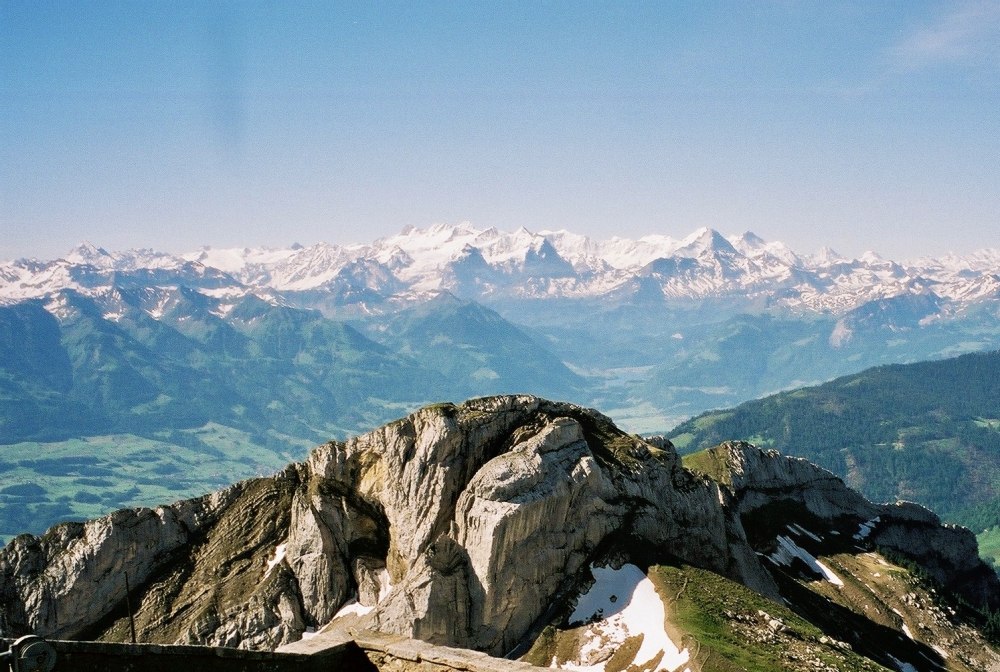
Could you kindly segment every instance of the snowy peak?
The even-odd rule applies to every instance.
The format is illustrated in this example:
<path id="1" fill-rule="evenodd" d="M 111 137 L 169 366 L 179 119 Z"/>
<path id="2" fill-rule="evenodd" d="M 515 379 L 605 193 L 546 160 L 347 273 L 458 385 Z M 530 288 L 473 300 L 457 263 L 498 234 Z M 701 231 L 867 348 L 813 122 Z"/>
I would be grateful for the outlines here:
<path id="1" fill-rule="evenodd" d="M 739 254 L 732 244 L 716 230 L 703 227 L 697 230 L 682 240 L 680 246 L 674 251 L 672 256 L 687 257 L 699 257 L 718 254 L 734 255 Z"/>
<path id="2" fill-rule="evenodd" d="M 65 257 L 65 261 L 77 264 L 91 264 L 99 267 L 113 262 L 112 256 L 105 250 L 92 244 L 88 241 L 84 240 L 70 251 Z"/>
<path id="3" fill-rule="evenodd" d="M 747 231 L 740 235 L 727 238 L 728 242 L 741 254 L 749 258 L 771 260 L 793 267 L 802 266 L 802 258 L 781 241 L 768 242 L 751 232 Z"/>
<path id="4" fill-rule="evenodd" d="M 753 232 L 747 231 L 740 235 L 731 237 L 728 240 L 734 247 L 744 254 L 764 249 L 767 243 Z"/>
<path id="5" fill-rule="evenodd" d="M 823 246 L 818 252 L 807 258 L 808 262 L 814 266 L 822 266 L 849 261 L 840 254 L 828 246 Z"/>

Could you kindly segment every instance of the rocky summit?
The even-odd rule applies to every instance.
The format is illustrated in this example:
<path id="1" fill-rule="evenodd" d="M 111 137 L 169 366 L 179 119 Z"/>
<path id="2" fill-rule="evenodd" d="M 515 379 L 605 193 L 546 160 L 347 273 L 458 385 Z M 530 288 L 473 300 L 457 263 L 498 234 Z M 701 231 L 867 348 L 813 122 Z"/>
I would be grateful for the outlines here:
<path id="1" fill-rule="evenodd" d="M 428 407 L 359 437 L 318 446 L 306 460 L 269 477 L 246 480 L 213 494 L 160 507 L 123 510 L 87 523 L 61 523 L 39 537 L 22 534 L 0 551 L 0 629 L 5 637 L 31 633 L 50 638 L 127 641 L 131 610 L 138 641 L 272 649 L 342 626 L 400 635 L 550 666 L 599 670 L 884 669 L 1000 670 L 1000 656 L 989 642 L 991 617 L 1000 604 L 1000 585 L 993 570 L 980 561 L 971 531 L 941 524 L 936 515 L 912 503 L 872 504 L 830 473 L 805 461 L 733 441 L 681 460 L 668 440 L 628 435 L 596 411 L 528 396 L 500 396 Z"/>

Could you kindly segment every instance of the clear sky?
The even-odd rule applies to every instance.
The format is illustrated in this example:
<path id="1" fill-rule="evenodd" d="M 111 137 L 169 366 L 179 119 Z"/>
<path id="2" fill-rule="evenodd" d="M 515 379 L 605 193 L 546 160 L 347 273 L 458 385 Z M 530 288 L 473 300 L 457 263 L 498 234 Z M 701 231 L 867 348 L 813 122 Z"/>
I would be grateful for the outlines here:
<path id="1" fill-rule="evenodd" d="M 826 244 L 854 256 L 869 248 L 896 259 L 1000 246 L 1000 0 L 965 2 L 878 1 L 595 2 L 155 2 L 0 0 L 0 258 L 61 256 L 83 238 L 109 249 L 149 247 L 177 253 L 199 247 L 366 242 L 409 225 L 469 221 L 484 228 L 564 228 L 594 236 L 685 235 L 701 225 L 729 234 L 749 230 L 807 252 Z"/>

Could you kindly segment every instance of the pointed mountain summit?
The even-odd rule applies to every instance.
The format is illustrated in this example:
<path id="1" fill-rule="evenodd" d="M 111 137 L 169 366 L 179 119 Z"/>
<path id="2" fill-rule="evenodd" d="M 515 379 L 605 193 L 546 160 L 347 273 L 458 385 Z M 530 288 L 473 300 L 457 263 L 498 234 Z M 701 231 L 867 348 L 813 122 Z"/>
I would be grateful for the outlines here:
<path id="1" fill-rule="evenodd" d="M 698 229 L 681 241 L 679 247 L 674 251 L 672 256 L 685 257 L 700 257 L 704 255 L 736 255 L 740 253 L 727 239 L 714 229 L 703 227 Z"/>
<path id="2" fill-rule="evenodd" d="M 64 258 L 66 262 L 81 264 L 89 264 L 102 267 L 112 264 L 114 260 L 111 254 L 104 249 L 96 246 L 86 240 L 84 240 L 71 250 Z"/>
<path id="3" fill-rule="evenodd" d="M 763 250 L 767 245 L 766 241 L 751 231 L 747 231 L 740 235 L 731 237 L 728 240 L 736 249 L 745 255 L 749 252 Z"/>
<path id="4" fill-rule="evenodd" d="M 847 261 L 845 257 L 829 246 L 823 246 L 814 254 L 808 258 L 812 265 L 820 266 Z"/>

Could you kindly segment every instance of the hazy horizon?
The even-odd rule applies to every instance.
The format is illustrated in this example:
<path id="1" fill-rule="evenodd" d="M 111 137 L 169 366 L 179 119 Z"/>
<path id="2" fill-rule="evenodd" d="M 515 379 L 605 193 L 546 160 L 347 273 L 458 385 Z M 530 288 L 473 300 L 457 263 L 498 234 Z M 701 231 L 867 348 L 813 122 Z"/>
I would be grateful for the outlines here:
<path id="1" fill-rule="evenodd" d="M 679 238 L 704 225 L 729 235 L 747 230 L 807 253 L 827 245 L 852 258 L 868 250 L 899 260 L 995 247 L 1000 197 L 1000 1 L 818 4 L 799 2 L 684 4 L 505 3 L 481 6 L 392 3 L 44 3 L 8 0 L 0 6 L 0 258 L 58 258 L 84 239 L 111 251 L 147 247 L 175 253 L 199 248 L 362 243 L 398 233 L 404 226 L 470 221 L 479 228 L 566 229 L 600 239 L 661 234 Z"/>
<path id="2" fill-rule="evenodd" d="M 326 244 L 348 247 L 356 245 L 368 246 L 379 240 L 404 233 L 412 227 L 422 231 L 438 225 L 455 226 L 469 225 L 478 230 L 482 230 L 489 227 L 477 227 L 474 222 L 465 221 L 457 223 L 437 222 L 424 226 L 408 225 L 393 234 L 374 237 L 368 240 L 358 239 L 337 243 L 320 240 L 307 243 L 295 240 L 283 244 L 263 245 L 212 245 L 204 244 L 186 248 L 167 249 L 157 248 L 147 245 L 135 245 L 128 247 L 110 247 L 99 242 L 85 238 L 70 244 L 64 251 L 48 257 L 22 255 L 6 258 L 0 258 L 0 262 L 8 262 L 23 259 L 36 259 L 40 261 L 50 261 L 63 258 L 81 246 L 90 245 L 111 254 L 142 250 L 146 250 L 178 256 L 190 254 L 203 249 L 235 249 L 260 249 L 283 250 L 290 249 L 296 246 L 307 247 Z M 837 249 L 824 246 L 814 249 L 798 249 L 790 246 L 793 252 L 802 255 L 816 254 L 831 249 L 842 256 L 855 259 L 872 252 L 886 259 L 898 262 L 914 261 L 920 258 L 941 258 L 953 252 L 949 250 L 943 253 L 907 258 L 896 258 L 881 254 L 876 250 L 865 250 L 856 254 L 847 254 Z M 594 242 L 605 241 L 615 237 L 637 240 L 645 236 L 667 236 L 679 242 L 703 230 L 700 228 L 683 234 L 658 233 L 635 236 L 589 236 Z M 759 235 L 752 231 L 734 231 L 716 230 L 729 240 L 745 234 Z M 990 246 L 984 246 L 971 250 L 966 254 L 999 248 Z M 544 229 L 529 230 L 533 235 L 558 232 Z M 500 227 L 493 227 L 500 231 L 512 234 L 513 230 Z M 765 242 L 785 242 L 764 238 Z M 569 233 L 579 233 L 569 229 Z"/>

